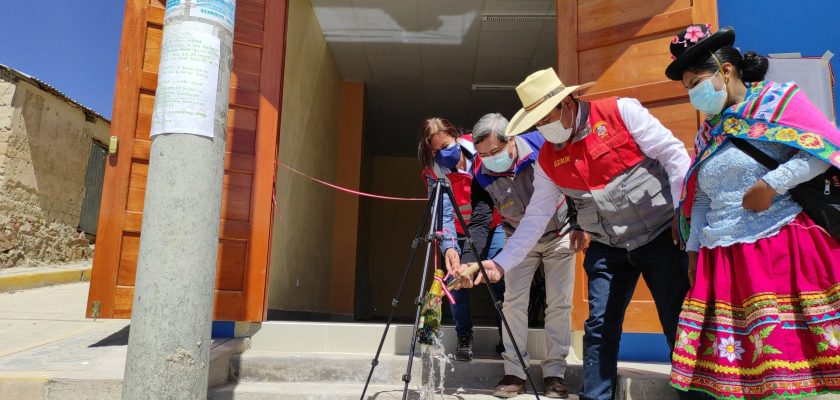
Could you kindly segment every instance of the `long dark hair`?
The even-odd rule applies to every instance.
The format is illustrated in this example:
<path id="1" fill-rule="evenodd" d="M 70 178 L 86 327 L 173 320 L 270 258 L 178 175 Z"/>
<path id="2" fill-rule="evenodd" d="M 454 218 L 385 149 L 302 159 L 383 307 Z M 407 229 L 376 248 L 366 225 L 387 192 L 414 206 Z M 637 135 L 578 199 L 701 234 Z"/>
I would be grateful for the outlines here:
<path id="1" fill-rule="evenodd" d="M 417 154 L 419 160 L 423 168 L 430 167 L 434 161 L 434 156 L 431 147 L 430 141 L 432 136 L 440 132 L 444 133 L 456 139 L 463 133 L 461 129 L 445 118 L 434 117 L 425 120 L 422 125 L 419 131 L 419 140 Z"/>
<path id="2" fill-rule="evenodd" d="M 686 69 L 695 73 L 706 72 L 716 72 L 719 68 L 719 64 L 728 63 L 733 65 L 739 78 L 744 82 L 758 82 L 763 80 L 768 70 L 769 63 L 767 58 L 757 53 L 750 51 L 743 54 L 737 49 L 731 46 L 724 46 L 716 51 L 706 59 L 700 59 L 688 65 Z"/>

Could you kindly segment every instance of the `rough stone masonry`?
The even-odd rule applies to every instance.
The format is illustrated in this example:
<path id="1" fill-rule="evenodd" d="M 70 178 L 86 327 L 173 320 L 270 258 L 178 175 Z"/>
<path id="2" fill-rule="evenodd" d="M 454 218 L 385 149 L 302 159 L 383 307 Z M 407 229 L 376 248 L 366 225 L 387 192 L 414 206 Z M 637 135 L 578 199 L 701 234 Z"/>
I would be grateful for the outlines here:
<path id="1" fill-rule="evenodd" d="M 92 255 L 92 248 L 87 238 L 77 231 L 84 194 L 85 180 L 91 144 L 94 139 L 105 143 L 108 137 L 109 122 L 79 105 L 49 86 L 8 68 L 0 66 L 0 268 L 20 267 L 61 263 L 89 259 Z"/>

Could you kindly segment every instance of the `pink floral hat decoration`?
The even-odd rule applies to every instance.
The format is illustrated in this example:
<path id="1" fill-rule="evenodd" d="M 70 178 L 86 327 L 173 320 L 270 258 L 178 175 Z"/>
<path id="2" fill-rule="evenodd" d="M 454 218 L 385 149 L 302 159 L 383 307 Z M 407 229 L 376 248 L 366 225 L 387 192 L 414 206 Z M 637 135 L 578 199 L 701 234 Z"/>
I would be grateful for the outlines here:
<path id="1" fill-rule="evenodd" d="M 725 46 L 732 46 L 735 41 L 735 30 L 730 26 L 725 27 L 716 32 L 712 33 L 710 24 L 694 24 L 681 31 L 673 37 L 670 46 L 670 50 L 672 62 L 666 69 L 665 74 L 669 79 L 677 81 L 682 80 L 683 72 L 687 66 L 702 57 L 709 57 L 710 54 Z"/>

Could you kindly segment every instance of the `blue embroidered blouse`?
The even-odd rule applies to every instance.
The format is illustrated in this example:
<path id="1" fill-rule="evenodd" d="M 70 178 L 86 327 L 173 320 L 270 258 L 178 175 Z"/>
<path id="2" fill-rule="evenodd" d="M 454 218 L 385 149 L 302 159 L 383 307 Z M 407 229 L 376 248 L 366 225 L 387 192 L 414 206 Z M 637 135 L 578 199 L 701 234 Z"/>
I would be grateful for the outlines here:
<path id="1" fill-rule="evenodd" d="M 803 210 L 788 194 L 789 189 L 810 180 L 829 168 L 829 164 L 807 153 L 782 144 L 767 142 L 750 141 L 750 143 L 779 162 L 781 166 L 771 171 L 727 141 L 717 151 L 699 166 L 696 191 L 692 214 L 690 235 L 686 245 L 686 250 L 696 252 L 701 247 L 711 248 L 742 243 L 751 243 L 778 233 L 781 228 L 792 221 Z M 761 212 L 747 211 L 742 206 L 743 195 L 761 178 L 778 193 L 769 209 Z"/>

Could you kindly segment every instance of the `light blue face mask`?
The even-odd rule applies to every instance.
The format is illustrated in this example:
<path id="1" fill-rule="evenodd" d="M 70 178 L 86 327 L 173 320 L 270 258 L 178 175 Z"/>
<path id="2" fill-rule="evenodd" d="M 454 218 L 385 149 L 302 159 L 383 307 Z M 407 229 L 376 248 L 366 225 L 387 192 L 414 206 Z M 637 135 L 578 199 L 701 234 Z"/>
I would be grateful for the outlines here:
<path id="1" fill-rule="evenodd" d="M 511 167 L 513 163 L 513 160 L 506 147 L 506 149 L 502 151 L 495 155 L 487 157 L 482 157 L 482 163 L 491 171 L 496 173 L 500 173 L 507 172 Z"/>
<path id="2" fill-rule="evenodd" d="M 691 103 L 696 109 L 709 115 L 714 115 L 720 113 L 723 109 L 727 99 L 726 82 L 720 91 L 715 90 L 712 80 L 719 72 L 719 71 L 710 77 L 705 79 L 693 88 L 688 90 L 688 93 Z"/>

